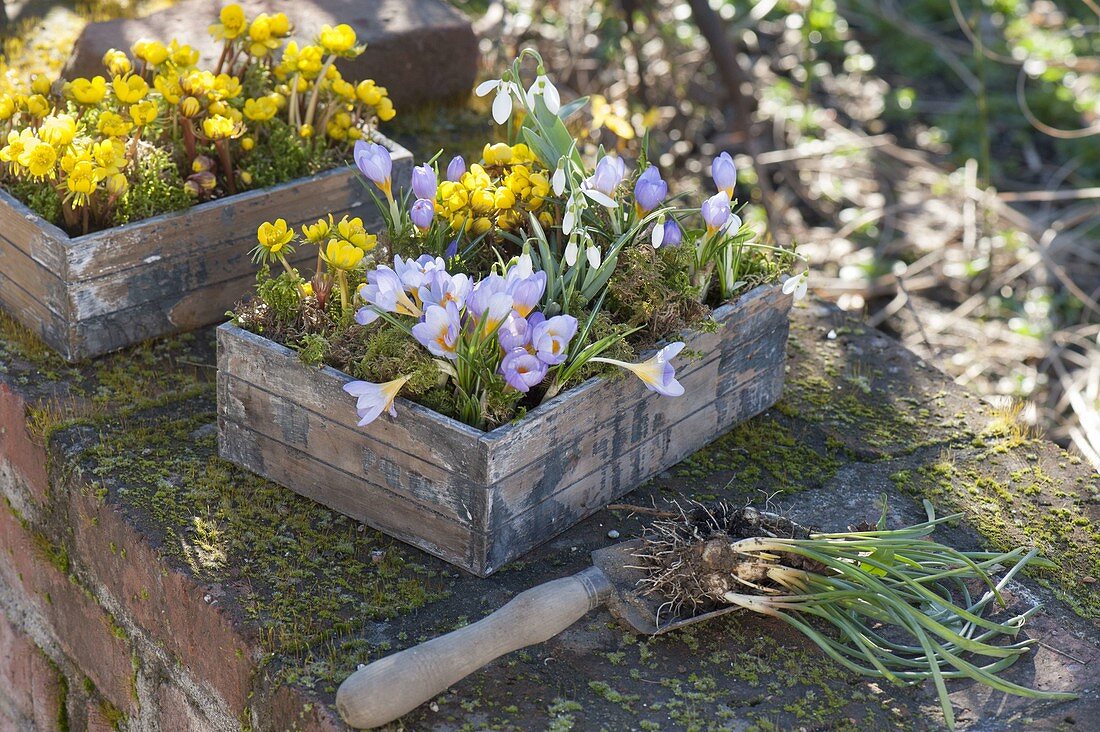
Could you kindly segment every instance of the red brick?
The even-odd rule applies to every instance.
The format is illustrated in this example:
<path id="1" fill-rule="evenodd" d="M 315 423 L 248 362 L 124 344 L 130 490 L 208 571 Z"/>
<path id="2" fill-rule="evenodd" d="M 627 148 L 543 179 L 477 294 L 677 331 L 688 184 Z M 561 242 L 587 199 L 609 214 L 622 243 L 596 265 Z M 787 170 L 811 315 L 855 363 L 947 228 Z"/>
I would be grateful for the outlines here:
<path id="1" fill-rule="evenodd" d="M 316 699 L 306 697 L 301 690 L 283 685 L 275 689 L 265 704 L 257 711 L 260 723 L 258 727 L 266 732 L 346 732 L 350 729 L 340 720 L 332 706 L 323 704 Z"/>
<path id="2" fill-rule="evenodd" d="M 156 692 L 157 716 L 163 730 L 172 730 L 172 732 L 208 732 L 213 726 L 203 713 L 175 684 L 166 680 L 158 686 Z"/>
<path id="3" fill-rule="evenodd" d="M 82 587 L 45 556 L 42 543 L 36 543 L 30 531 L 22 526 L 10 510 L 0 505 L 0 578 L 22 596 L 25 603 L 43 615 L 55 639 L 68 658 L 89 677 L 107 699 L 127 713 L 134 712 L 136 703 L 132 693 L 131 678 L 133 673 L 130 648 L 111 617 Z"/>
<path id="4" fill-rule="evenodd" d="M 88 570 L 124 605 L 129 616 L 187 668 L 193 678 L 210 686 L 220 694 L 234 716 L 239 716 L 247 704 L 251 686 L 254 651 L 235 630 L 230 619 L 220 608 L 205 601 L 208 590 L 186 574 L 171 568 L 141 534 L 136 531 L 118 511 L 83 491 L 70 489 L 69 522 L 73 528 L 74 560 Z"/>
<path id="5" fill-rule="evenodd" d="M 0 706 L 6 705 L 24 719 L 32 721 L 37 732 L 48 732 L 60 729 L 60 710 L 65 701 L 63 680 L 59 672 L 53 667 L 39 648 L 24 634 L 0 614 Z"/>
<path id="6" fill-rule="evenodd" d="M 115 720 L 111 718 L 114 716 L 113 710 L 109 711 L 103 704 L 95 700 L 89 700 L 86 709 L 86 723 L 85 732 L 117 732 L 118 727 Z"/>
<path id="7" fill-rule="evenodd" d="M 27 428 L 26 413 L 26 405 L 23 399 L 6 384 L 0 383 L 0 471 L 5 467 L 10 468 L 17 478 L 41 504 L 46 502 L 48 489 L 47 460 L 43 446 L 31 436 Z"/>

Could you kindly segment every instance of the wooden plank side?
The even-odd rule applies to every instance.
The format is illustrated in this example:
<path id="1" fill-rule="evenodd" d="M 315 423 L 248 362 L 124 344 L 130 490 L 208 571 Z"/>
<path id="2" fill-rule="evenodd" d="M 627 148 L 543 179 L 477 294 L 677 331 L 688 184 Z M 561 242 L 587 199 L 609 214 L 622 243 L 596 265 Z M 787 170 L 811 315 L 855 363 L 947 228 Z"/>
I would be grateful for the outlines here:
<path id="1" fill-rule="evenodd" d="M 782 384 L 787 326 L 783 322 L 750 340 L 730 336 L 725 345 L 731 346 L 725 351 L 717 349 L 693 369 L 681 372 L 680 379 L 685 387 L 685 395 L 672 399 L 649 392 L 633 381 L 612 383 L 621 390 L 619 395 L 608 395 L 605 401 L 613 406 L 588 421 L 575 424 L 572 433 L 558 435 L 553 439 L 559 450 L 498 480 L 491 488 L 490 530 L 562 491 L 586 476 L 620 460 L 637 446 L 653 437 L 683 429 L 684 420 L 691 419 L 690 431 L 698 437 L 696 450 L 737 423 L 769 407 L 777 398 Z"/>
<path id="2" fill-rule="evenodd" d="M 68 358 L 69 352 L 69 334 L 65 318 L 47 307 L 42 296 L 28 290 L 26 286 L 37 287 L 42 285 L 43 275 L 32 270 L 29 274 L 24 268 L 12 266 L 12 255 L 0 245 L 0 306 L 52 348 Z"/>
<path id="3" fill-rule="evenodd" d="M 350 475 L 363 476 L 371 483 L 466 526 L 472 526 L 473 516 L 470 510 L 474 485 L 426 460 L 420 454 L 403 451 L 372 438 L 361 430 L 336 423 L 325 414 L 316 413 L 259 385 L 249 383 L 223 372 L 219 377 L 219 414 L 227 420 L 247 425 L 263 436 L 309 455 L 310 459 L 340 470 Z"/>
<path id="4" fill-rule="evenodd" d="M 476 564 L 473 560 L 471 531 L 444 517 L 410 503 L 407 499 L 314 459 L 308 454 L 279 443 L 235 422 L 219 417 L 219 454 L 224 458 L 311 499 L 459 566 L 477 571 Z"/>
<path id="5" fill-rule="evenodd" d="M 533 506 L 519 504 L 521 512 L 515 513 L 517 505 L 504 498 L 507 494 L 516 495 L 516 489 L 524 483 L 530 484 L 538 479 L 536 466 L 530 467 L 531 475 L 515 474 L 506 480 L 516 482 L 508 491 L 504 485 L 491 494 L 489 540 L 485 564 L 486 572 L 490 572 L 551 538 L 653 476 L 674 465 L 723 434 L 732 426 L 765 410 L 778 399 L 782 392 L 786 328 L 781 328 L 752 357 L 757 363 L 735 372 L 733 378 L 727 378 L 719 395 L 700 409 L 683 411 L 677 422 L 669 422 L 673 417 L 661 411 L 646 410 L 652 428 L 646 436 L 585 474 L 575 474 L 563 489 Z M 635 426 L 645 419 L 636 413 L 631 420 Z M 722 359 L 714 361 L 721 370 Z"/>
<path id="6" fill-rule="evenodd" d="M 41 218 L 5 190 L 0 187 L 0 236 L 62 280 L 67 276 L 65 254 L 63 242 L 68 238 L 65 232 Z"/>
<path id="7" fill-rule="evenodd" d="M 256 228 L 263 222 L 281 217 L 294 224 L 313 220 L 330 211 L 351 211 L 373 221 L 374 207 L 362 205 L 369 200 L 355 167 L 343 167 L 266 189 L 250 191 L 198 205 L 184 211 L 166 214 L 69 240 L 65 244 L 70 281 L 92 280 L 153 263 L 167 262 L 176 257 L 195 257 L 208 250 L 235 252 L 237 244 L 246 239 L 245 253 L 253 247 Z M 393 173 L 394 187 L 407 186 L 411 176 L 412 158 L 408 151 L 390 142 L 395 147 Z M 96 313 L 85 304 L 78 317 Z M 104 291 L 103 298 L 111 303 L 110 291 Z"/>
<path id="8" fill-rule="evenodd" d="M 576 438 L 580 426 L 601 424 L 614 420 L 650 394 L 640 383 L 621 388 L 615 381 L 593 379 L 533 411 L 518 423 L 507 425 L 487 434 L 485 440 L 489 449 L 489 483 L 495 483 L 526 466 L 542 460 L 551 460 L 561 444 Z M 715 312 L 724 326 L 713 333 L 693 331 L 682 336 L 689 349 L 706 354 L 717 353 L 722 349 L 751 349 L 751 344 L 768 336 L 775 328 L 786 324 L 791 301 L 777 285 L 756 289 L 734 304 Z M 577 444 L 578 455 L 599 459 L 613 448 L 609 444 L 598 445 L 599 439 L 591 430 L 587 439 Z M 683 382 L 697 369 L 706 367 L 708 358 L 704 357 L 700 361 L 684 363 L 678 373 Z M 701 388 L 712 393 L 715 387 L 702 381 Z M 676 400 L 699 398 L 697 393 Z"/>
<path id="9" fill-rule="evenodd" d="M 352 377 L 329 367 L 321 369 L 305 367 L 293 351 L 257 335 L 224 323 L 218 330 L 219 370 L 251 383 L 275 385 L 285 391 L 288 398 L 319 414 L 326 414 L 334 422 L 356 430 L 377 441 L 408 452 L 422 455 L 424 459 L 479 486 L 485 486 L 486 452 L 479 439 L 484 433 L 419 405 L 399 398 L 396 404 L 398 418 L 382 417 L 366 427 L 358 427 L 354 399 L 341 389 Z M 477 517 L 483 506 L 470 506 L 471 513 Z M 483 496 L 483 491 L 474 491 L 474 497 Z"/>

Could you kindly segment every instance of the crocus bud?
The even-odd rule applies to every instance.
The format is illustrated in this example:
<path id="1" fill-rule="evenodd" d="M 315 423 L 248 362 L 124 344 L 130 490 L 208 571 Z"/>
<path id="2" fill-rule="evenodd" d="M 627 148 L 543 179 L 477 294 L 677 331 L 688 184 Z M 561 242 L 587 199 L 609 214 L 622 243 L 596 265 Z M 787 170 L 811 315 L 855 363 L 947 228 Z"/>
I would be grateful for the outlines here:
<path id="1" fill-rule="evenodd" d="M 735 186 L 737 173 L 735 164 L 728 152 L 723 152 L 712 160 L 712 177 L 718 190 L 725 193 L 732 200 Z"/>
<path id="2" fill-rule="evenodd" d="M 430 227 L 435 214 L 433 201 L 425 198 L 420 198 L 414 202 L 410 209 L 410 218 L 415 226 L 420 229 L 424 230 Z"/>
<path id="3" fill-rule="evenodd" d="M 462 156 L 455 155 L 447 166 L 447 180 L 452 181 L 458 181 L 466 171 L 466 165 Z"/>
<path id="4" fill-rule="evenodd" d="M 678 246 L 682 243 L 683 235 L 682 230 L 675 220 L 671 219 L 665 221 L 664 225 L 663 246 L 670 247 L 674 247 Z"/>
<path id="5" fill-rule="evenodd" d="M 655 167 L 651 166 L 640 175 L 636 183 L 634 191 L 637 211 L 641 215 L 653 210 L 664 200 L 668 193 L 668 184 L 661 178 L 660 171 Z"/>
<path id="6" fill-rule="evenodd" d="M 419 199 L 434 199 L 436 194 L 437 184 L 437 177 L 434 169 L 427 164 L 424 164 L 413 168 L 411 179 L 412 189 L 415 196 Z"/>
<path id="7" fill-rule="evenodd" d="M 703 202 L 701 209 L 701 213 L 707 227 L 708 233 L 712 234 L 716 231 L 722 229 L 729 219 L 730 213 L 730 199 L 725 192 L 720 192 Z"/>

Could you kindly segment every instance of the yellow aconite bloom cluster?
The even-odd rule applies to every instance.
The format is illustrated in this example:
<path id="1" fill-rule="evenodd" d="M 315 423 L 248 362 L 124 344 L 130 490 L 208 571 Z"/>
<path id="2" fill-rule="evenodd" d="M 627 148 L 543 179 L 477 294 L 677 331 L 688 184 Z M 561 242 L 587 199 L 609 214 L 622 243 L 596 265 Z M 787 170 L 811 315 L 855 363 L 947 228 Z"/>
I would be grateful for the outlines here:
<path id="1" fill-rule="evenodd" d="M 152 67 L 159 66 L 167 61 L 170 57 L 170 51 L 164 44 L 157 41 L 153 41 L 142 39 L 133 44 L 131 50 L 134 56 Z"/>
<path id="2" fill-rule="evenodd" d="M 329 234 L 336 238 L 360 249 L 365 253 L 374 249 L 377 244 L 377 236 L 366 232 L 362 219 L 358 217 L 352 218 L 345 216 L 335 226 L 330 228 Z"/>
<path id="3" fill-rule="evenodd" d="M 450 223 L 452 230 L 459 231 L 464 229 L 475 236 L 489 231 L 494 225 L 504 230 L 515 230 L 526 222 L 527 212 L 537 212 L 542 208 L 550 191 L 550 180 L 525 144 L 512 145 L 499 143 L 485 146 L 482 164 L 473 164 L 458 181 L 445 181 L 439 184 L 436 204 L 437 212 Z M 538 215 L 545 226 L 553 221 L 551 212 L 544 211 Z"/>
<path id="4" fill-rule="evenodd" d="M 366 255 L 363 249 L 344 240 L 335 238 L 330 240 L 325 248 L 321 253 L 322 257 L 332 268 L 345 271 L 355 269 Z"/>
<path id="5" fill-rule="evenodd" d="M 244 117 L 252 121 L 261 122 L 272 119 L 279 112 L 279 105 L 275 98 L 271 96 L 268 96 L 255 99 L 246 99 L 243 110 Z"/>
<path id="6" fill-rule="evenodd" d="M 355 48 L 357 38 L 354 30 L 348 24 L 340 24 L 334 27 L 323 25 L 319 37 L 319 44 L 329 53 L 343 55 Z"/>
<path id="7" fill-rule="evenodd" d="M 290 21 L 284 13 L 278 13 L 270 16 L 262 12 L 253 19 L 248 28 L 248 53 L 254 57 L 261 59 L 280 47 L 283 39 L 290 34 Z"/>

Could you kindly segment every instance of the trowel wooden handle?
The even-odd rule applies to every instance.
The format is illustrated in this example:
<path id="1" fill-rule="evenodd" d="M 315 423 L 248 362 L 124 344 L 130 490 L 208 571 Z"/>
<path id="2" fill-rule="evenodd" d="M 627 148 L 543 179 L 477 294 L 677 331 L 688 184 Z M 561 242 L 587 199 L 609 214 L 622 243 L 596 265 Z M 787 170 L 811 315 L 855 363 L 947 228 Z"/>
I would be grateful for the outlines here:
<path id="1" fill-rule="evenodd" d="M 552 581 L 522 592 L 501 608 L 478 622 L 376 661 L 354 672 L 338 689 L 336 703 L 340 716 L 352 727 L 365 729 L 383 725 L 416 708 L 499 656 L 527 646 L 543 642 L 570 626 L 592 609 L 605 602 L 611 591 L 610 582 L 598 568 L 591 567 L 575 575 Z"/>

